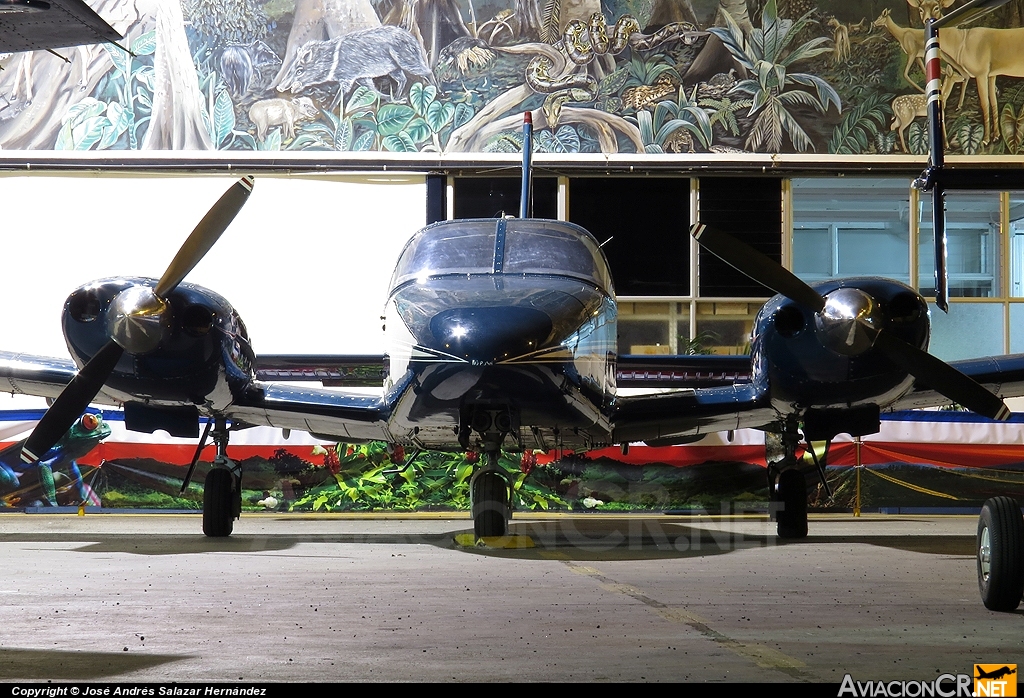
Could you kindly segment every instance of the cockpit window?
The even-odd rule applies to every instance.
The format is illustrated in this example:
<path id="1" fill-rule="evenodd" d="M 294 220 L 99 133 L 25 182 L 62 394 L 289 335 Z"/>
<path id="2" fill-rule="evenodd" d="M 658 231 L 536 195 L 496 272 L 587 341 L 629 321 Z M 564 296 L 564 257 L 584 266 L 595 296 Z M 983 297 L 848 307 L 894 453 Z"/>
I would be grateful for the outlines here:
<path id="1" fill-rule="evenodd" d="M 551 221 L 509 219 L 504 252 L 504 271 L 508 274 L 557 274 L 580 277 L 591 281 L 603 289 L 610 289 L 610 280 L 603 256 L 595 240 L 580 230 L 562 223 Z"/>
<path id="2" fill-rule="evenodd" d="M 606 261 L 596 241 L 581 228 L 564 222 L 533 219 L 477 219 L 446 222 L 423 228 L 407 244 L 400 257 L 391 282 L 391 289 L 410 281 L 451 274 L 544 274 L 576 277 L 590 282 L 611 293 L 611 280 Z M 504 237 L 497 236 L 499 226 L 505 229 Z M 501 257 L 499 265 L 495 265 L 496 255 Z"/>
<path id="3" fill-rule="evenodd" d="M 402 252 L 392 280 L 392 288 L 409 280 L 422 279 L 437 275 L 450 274 L 491 273 L 493 266 L 495 239 L 495 220 L 460 221 L 428 227 L 418 232 L 410 241 Z"/>

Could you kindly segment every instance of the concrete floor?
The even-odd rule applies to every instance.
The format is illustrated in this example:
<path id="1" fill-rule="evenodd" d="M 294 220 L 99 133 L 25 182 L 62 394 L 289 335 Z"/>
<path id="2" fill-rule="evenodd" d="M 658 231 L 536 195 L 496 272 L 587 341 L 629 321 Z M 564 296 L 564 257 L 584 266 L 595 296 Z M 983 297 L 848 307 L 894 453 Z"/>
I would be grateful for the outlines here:
<path id="1" fill-rule="evenodd" d="M 1024 615 L 991 613 L 981 605 L 974 570 L 975 517 L 812 516 L 808 540 L 779 545 L 763 517 L 709 518 L 577 515 L 516 517 L 514 532 L 532 536 L 537 547 L 520 550 L 458 549 L 452 538 L 471 529 L 469 518 L 244 515 L 231 539 L 205 539 L 198 515 L 66 515 L 0 514 L 0 553 L 5 561 L 0 589 L 0 680 L 189 681 L 840 681 L 847 672 L 856 680 L 932 680 L 942 673 L 971 673 L 977 663 L 1024 663 Z"/>

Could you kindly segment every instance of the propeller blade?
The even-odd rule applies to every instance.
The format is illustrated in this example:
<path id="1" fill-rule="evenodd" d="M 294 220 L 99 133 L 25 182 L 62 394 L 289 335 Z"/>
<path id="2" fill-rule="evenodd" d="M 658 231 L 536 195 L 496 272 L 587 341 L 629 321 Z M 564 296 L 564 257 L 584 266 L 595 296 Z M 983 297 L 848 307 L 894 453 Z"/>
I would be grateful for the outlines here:
<path id="1" fill-rule="evenodd" d="M 123 354 L 123 349 L 113 341 L 109 341 L 85 365 L 65 388 L 43 416 L 23 446 L 21 457 L 24 462 L 31 463 L 38 461 L 62 438 L 95 397 Z"/>
<path id="2" fill-rule="evenodd" d="M 704 247 L 724 261 L 752 279 L 800 304 L 818 313 L 824 308 L 825 302 L 821 295 L 782 266 L 755 249 L 726 233 L 698 222 L 691 229 L 691 235 Z"/>
<path id="3" fill-rule="evenodd" d="M 1000 398 L 968 376 L 930 354 L 898 338 L 890 332 L 880 331 L 876 337 L 874 346 L 882 350 L 890 359 L 904 370 L 952 401 L 976 413 L 994 420 L 1005 421 L 1011 416 L 1011 412 Z"/>
<path id="4" fill-rule="evenodd" d="M 154 289 L 155 295 L 164 300 L 199 262 L 212 247 L 233 220 L 247 200 L 253 188 L 254 180 L 253 176 L 246 176 L 231 186 L 203 218 L 179 250 Z"/>

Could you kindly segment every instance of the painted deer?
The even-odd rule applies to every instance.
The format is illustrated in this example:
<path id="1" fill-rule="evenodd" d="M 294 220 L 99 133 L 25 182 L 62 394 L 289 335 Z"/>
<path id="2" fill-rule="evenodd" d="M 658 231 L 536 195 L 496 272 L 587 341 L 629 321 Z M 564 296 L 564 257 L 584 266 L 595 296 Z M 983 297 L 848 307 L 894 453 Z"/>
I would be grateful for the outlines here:
<path id="1" fill-rule="evenodd" d="M 840 23 L 835 17 L 831 17 L 826 24 L 833 29 L 833 39 L 834 43 L 833 60 L 834 64 L 844 63 L 849 60 L 851 53 L 851 46 L 849 36 L 849 29 L 846 25 Z"/>
<path id="2" fill-rule="evenodd" d="M 904 134 L 907 127 L 917 118 L 927 116 L 927 96 L 923 94 L 906 94 L 895 97 L 891 104 L 894 117 L 890 130 L 898 132 L 901 145 L 904 152 L 911 153 L 907 147 Z M 943 108 L 958 76 L 953 71 L 949 71 L 945 76 L 942 83 L 940 97 Z"/>
<path id="3" fill-rule="evenodd" d="M 924 94 L 924 88 L 911 79 L 910 74 L 911 67 L 916 59 L 923 73 L 924 69 L 924 30 L 899 26 L 890 16 L 891 11 L 887 8 L 882 10 L 880 16 L 872 23 L 873 27 L 886 29 L 897 41 L 906 55 L 907 59 L 903 74 L 907 82 Z"/>
<path id="4" fill-rule="evenodd" d="M 983 144 L 987 144 L 999 137 L 998 121 L 999 109 L 995 82 L 998 76 L 1024 77 L 1024 28 L 1003 28 L 975 27 L 964 29 L 951 27 L 940 30 L 940 44 L 942 52 L 961 74 L 975 78 L 984 128 Z M 955 0 L 907 0 L 909 5 L 919 10 L 922 20 L 941 18 L 942 9 L 950 6 Z"/>

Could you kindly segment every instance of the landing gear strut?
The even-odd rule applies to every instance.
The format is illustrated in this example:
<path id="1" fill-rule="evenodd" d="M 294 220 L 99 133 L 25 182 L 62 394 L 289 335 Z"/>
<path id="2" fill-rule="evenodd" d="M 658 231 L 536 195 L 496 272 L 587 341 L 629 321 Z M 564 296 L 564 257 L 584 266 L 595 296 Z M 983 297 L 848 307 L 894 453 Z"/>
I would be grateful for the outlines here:
<path id="1" fill-rule="evenodd" d="M 807 496 L 805 476 L 798 466 L 796 452 L 800 437 L 794 425 L 787 424 L 783 432 L 777 435 L 766 434 L 766 442 L 771 445 L 770 437 L 774 436 L 776 446 L 781 446 L 781 458 L 773 459 L 772 454 L 768 453 L 768 482 L 770 515 L 777 523 L 778 537 L 786 539 L 797 539 L 807 537 Z"/>
<path id="2" fill-rule="evenodd" d="M 511 501 L 512 487 L 507 475 L 498 463 L 501 447 L 507 435 L 515 430 L 515 426 L 512 411 L 506 407 L 494 405 L 480 406 L 464 410 L 460 427 L 460 443 L 468 448 L 471 432 L 478 433 L 486 462 L 473 476 L 470 483 L 472 516 L 476 538 L 506 536 L 508 531 L 508 523 L 511 518 Z"/>
<path id="3" fill-rule="evenodd" d="M 1018 502 L 1010 497 L 1000 496 L 988 500 L 984 503 L 979 520 L 977 535 L 977 568 L 979 589 L 984 605 L 990 610 L 1008 612 L 1014 611 L 1020 604 L 1024 590 L 1024 522 Z"/>
<path id="4" fill-rule="evenodd" d="M 241 468 L 227 457 L 228 433 L 225 419 L 217 417 L 212 433 L 217 452 L 212 468 L 206 478 L 204 489 L 203 514 L 203 533 L 209 537 L 225 537 L 231 535 L 233 528 L 233 520 L 240 516 L 241 506 Z"/>

